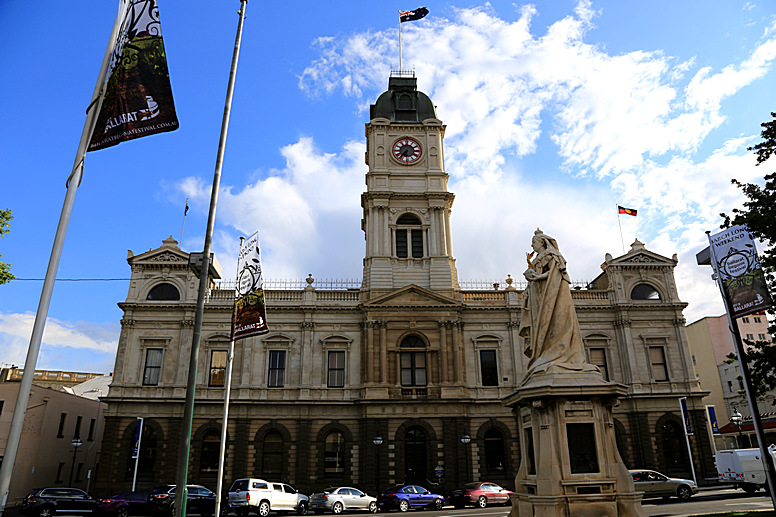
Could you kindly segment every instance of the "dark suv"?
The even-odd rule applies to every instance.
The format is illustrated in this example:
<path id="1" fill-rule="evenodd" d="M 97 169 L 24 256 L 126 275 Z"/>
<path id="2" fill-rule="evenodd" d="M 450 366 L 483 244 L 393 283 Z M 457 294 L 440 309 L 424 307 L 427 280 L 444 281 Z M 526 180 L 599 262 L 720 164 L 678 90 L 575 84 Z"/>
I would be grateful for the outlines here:
<path id="1" fill-rule="evenodd" d="M 92 513 L 98 501 L 83 491 L 77 488 L 51 487 L 49 488 L 37 488 L 24 498 L 20 510 L 22 514 L 31 516 L 46 517 L 51 517 L 56 514 L 77 514 Z"/>
<path id="2" fill-rule="evenodd" d="M 186 511 L 187 515 L 191 513 L 209 517 L 213 515 L 215 511 L 215 503 L 216 497 L 215 493 L 203 486 L 195 485 L 187 485 L 187 498 Z M 169 516 L 174 514 L 176 485 L 164 485 L 156 487 L 150 492 L 148 500 L 148 508 L 152 514 L 161 514 Z"/>

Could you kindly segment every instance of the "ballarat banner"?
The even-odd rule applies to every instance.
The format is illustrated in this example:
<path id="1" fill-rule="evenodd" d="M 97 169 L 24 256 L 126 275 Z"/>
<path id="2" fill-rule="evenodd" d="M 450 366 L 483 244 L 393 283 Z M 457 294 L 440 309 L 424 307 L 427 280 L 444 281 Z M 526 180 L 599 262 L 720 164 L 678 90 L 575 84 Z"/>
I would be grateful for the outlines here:
<path id="1" fill-rule="evenodd" d="M 754 241 L 746 227 L 742 226 L 736 226 L 711 236 L 710 241 L 713 248 L 713 257 L 715 261 L 715 269 L 723 285 L 724 294 L 727 299 L 731 317 L 736 318 L 765 309 L 772 305 L 766 282 L 759 260 Z"/>
<path id="2" fill-rule="evenodd" d="M 260 258 L 258 231 L 246 240 L 240 250 L 237 267 L 237 277 L 235 289 L 235 302 L 232 320 L 232 340 L 237 340 L 269 332 L 266 320 L 265 299 Z"/>
<path id="3" fill-rule="evenodd" d="M 106 75 L 103 102 L 90 142 L 88 150 L 93 151 L 116 145 L 121 142 L 153 134 L 176 130 L 179 126 L 175 110 L 162 37 L 157 0 L 121 0 L 124 5 L 124 13 Z"/>

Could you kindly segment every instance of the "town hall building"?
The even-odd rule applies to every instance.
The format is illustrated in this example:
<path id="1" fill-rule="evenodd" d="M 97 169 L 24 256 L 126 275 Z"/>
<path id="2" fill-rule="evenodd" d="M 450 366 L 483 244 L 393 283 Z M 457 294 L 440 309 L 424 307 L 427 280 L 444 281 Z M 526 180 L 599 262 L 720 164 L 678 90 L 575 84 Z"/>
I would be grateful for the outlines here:
<path id="1" fill-rule="evenodd" d="M 357 486 L 371 494 L 392 484 L 410 482 L 446 493 L 466 482 L 484 480 L 512 488 L 522 454 L 515 413 L 501 402 L 520 386 L 528 362 L 519 333 L 522 289 L 509 277 L 502 284 L 479 289 L 462 288 L 457 274 L 450 217 L 454 202 L 444 165 L 444 127 L 430 98 L 416 89 L 416 77 L 390 76 L 388 89 L 372 104 L 366 130 L 366 189 L 361 198 L 365 247 L 361 285 L 348 289 L 322 285 L 311 275 L 299 288 L 265 290 L 270 333 L 237 342 L 233 366 L 225 482 L 244 476 L 286 481 L 305 493 L 335 485 Z M 614 257 L 602 250 L 602 273 L 591 283 L 571 290 L 589 363 L 597 365 L 606 379 L 627 386 L 627 394 L 614 409 L 616 445 L 627 468 L 653 468 L 668 475 L 690 477 L 692 460 L 698 481 L 716 477 L 700 388 L 694 374 L 684 328 L 683 308 L 673 275 L 678 260 L 655 254 L 637 240 L 626 254 Z M 126 299 L 119 304 L 124 313 L 112 384 L 108 395 L 101 468 L 93 489 L 97 493 L 119 493 L 131 487 L 134 463 L 131 458 L 137 417 L 145 418 L 137 481 L 139 489 L 175 482 L 198 285 L 188 254 L 170 237 L 154 250 L 126 257 L 132 274 Z M 188 480 L 215 489 L 233 296 L 233 283 L 220 281 L 214 266 L 203 320 Z M 693 434 L 688 452 L 678 398 L 686 397 Z"/>

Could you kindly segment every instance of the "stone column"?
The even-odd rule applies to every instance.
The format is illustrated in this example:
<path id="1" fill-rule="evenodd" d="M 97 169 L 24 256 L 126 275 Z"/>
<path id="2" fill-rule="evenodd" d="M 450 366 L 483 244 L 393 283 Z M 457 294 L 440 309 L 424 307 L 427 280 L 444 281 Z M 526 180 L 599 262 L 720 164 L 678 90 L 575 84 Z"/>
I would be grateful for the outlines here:
<path id="1" fill-rule="evenodd" d="M 379 356 L 380 372 L 379 381 L 384 384 L 387 382 L 387 321 L 380 321 L 379 344 Z"/>
<path id="2" fill-rule="evenodd" d="M 445 383 L 449 382 L 448 369 L 448 349 L 447 340 L 446 323 L 443 321 L 438 322 L 440 333 L 440 344 L 441 378 L 441 383 Z"/>
<path id="3" fill-rule="evenodd" d="M 461 342 L 461 334 L 460 330 L 462 325 L 461 321 L 452 321 L 453 339 L 454 361 L 455 380 L 464 386 L 466 383 L 466 375 L 463 366 L 463 348 Z"/>

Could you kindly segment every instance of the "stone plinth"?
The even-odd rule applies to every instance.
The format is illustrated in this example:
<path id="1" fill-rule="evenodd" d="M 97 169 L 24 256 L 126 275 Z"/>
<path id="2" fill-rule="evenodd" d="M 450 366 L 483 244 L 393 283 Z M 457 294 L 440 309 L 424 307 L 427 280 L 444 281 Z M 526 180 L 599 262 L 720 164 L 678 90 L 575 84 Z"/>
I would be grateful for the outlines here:
<path id="1" fill-rule="evenodd" d="M 516 413 L 519 422 L 522 459 L 516 478 L 510 517 L 610 517 L 640 517 L 645 515 L 641 506 L 641 492 L 636 492 L 632 479 L 620 456 L 616 446 L 612 408 L 627 391 L 625 386 L 604 381 L 599 373 L 538 374 L 530 378 L 527 383 L 504 401 Z"/>

